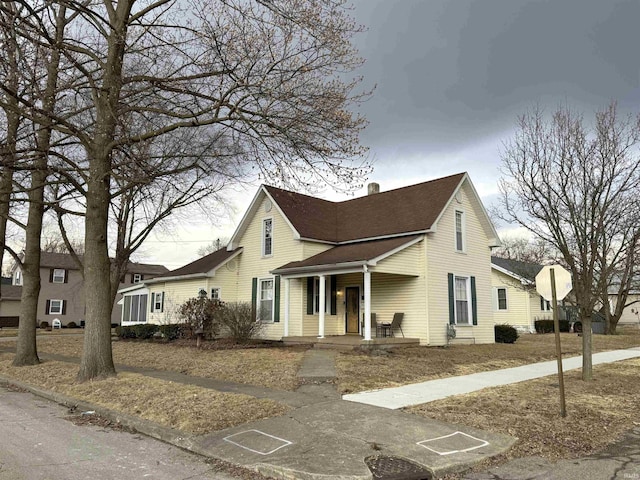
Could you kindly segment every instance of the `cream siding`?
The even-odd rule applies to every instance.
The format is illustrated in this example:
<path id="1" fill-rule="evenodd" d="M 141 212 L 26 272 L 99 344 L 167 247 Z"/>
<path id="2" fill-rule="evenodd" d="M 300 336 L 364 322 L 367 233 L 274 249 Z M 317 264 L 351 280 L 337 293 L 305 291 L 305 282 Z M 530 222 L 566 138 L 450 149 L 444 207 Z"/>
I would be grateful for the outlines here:
<path id="1" fill-rule="evenodd" d="M 302 241 L 303 255 L 302 259 L 305 259 L 321 253 L 334 247 L 336 245 L 327 244 L 323 243 L 306 241 Z"/>
<path id="2" fill-rule="evenodd" d="M 7 316 L 15 317 L 19 317 L 21 312 L 20 313 L 21 302 L 19 299 L 11 300 L 2 299 L 0 302 L 0 317 Z"/>
<path id="3" fill-rule="evenodd" d="M 423 249 L 420 241 L 380 261 L 373 269 L 375 272 L 384 273 L 393 273 L 397 274 L 418 276 L 420 273 L 425 271 L 423 259 Z"/>
<path id="4" fill-rule="evenodd" d="M 252 278 L 260 279 L 275 278 L 269 272 L 289 262 L 303 259 L 303 242 L 294 238 L 294 233 L 285 220 L 274 206 L 267 212 L 265 208 L 266 200 L 263 198 L 253 218 L 250 219 L 246 229 L 238 240 L 238 245 L 243 247 L 238 269 L 237 301 L 252 302 Z M 266 323 L 263 333 L 263 338 L 278 340 L 283 336 L 284 308 L 284 285 L 281 283 L 280 302 L 280 322 Z M 262 238 L 263 220 L 267 218 L 273 218 L 273 246 L 272 255 L 266 257 L 262 256 Z M 291 308 L 290 325 L 290 334 L 292 335 L 300 329 L 300 317 L 294 314 L 296 308 Z M 290 294 L 292 301 L 298 297 L 299 284 L 292 282 Z"/>
<path id="5" fill-rule="evenodd" d="M 479 219 L 483 214 L 481 205 L 466 182 L 460 189 L 460 204 L 455 198 L 445 210 L 437 225 L 437 231 L 430 235 L 427 244 L 427 255 L 429 266 L 427 277 L 428 287 L 428 295 L 429 343 L 433 345 L 443 345 L 447 343 L 447 326 L 449 322 L 448 273 L 461 276 L 474 276 L 476 280 L 476 289 L 478 326 L 457 326 L 457 338 L 471 338 L 476 343 L 494 343 L 493 313 L 489 240 Z M 465 215 L 465 253 L 455 251 L 455 210 L 462 210 Z"/>
<path id="6" fill-rule="evenodd" d="M 492 268 L 492 275 L 491 275 L 493 290 L 493 316 L 495 324 L 508 324 L 518 328 L 523 331 L 530 331 L 533 327 L 533 319 L 530 308 L 530 291 L 524 287 L 520 281 L 501 272 Z M 497 287 L 507 288 L 507 310 L 498 310 L 497 299 Z"/>
<path id="7" fill-rule="evenodd" d="M 640 325 L 640 295 L 629 295 L 627 299 L 627 305 L 624 309 L 618 324 L 621 326 L 626 325 Z M 615 297 L 611 296 L 612 309 L 615 307 Z"/>
<path id="8" fill-rule="evenodd" d="M 540 301 L 541 297 L 535 292 L 530 292 L 530 309 L 532 321 L 532 326 L 536 319 L 537 320 L 543 320 L 541 319 L 552 320 L 553 318 L 553 314 L 551 310 L 542 310 L 540 307 Z"/>

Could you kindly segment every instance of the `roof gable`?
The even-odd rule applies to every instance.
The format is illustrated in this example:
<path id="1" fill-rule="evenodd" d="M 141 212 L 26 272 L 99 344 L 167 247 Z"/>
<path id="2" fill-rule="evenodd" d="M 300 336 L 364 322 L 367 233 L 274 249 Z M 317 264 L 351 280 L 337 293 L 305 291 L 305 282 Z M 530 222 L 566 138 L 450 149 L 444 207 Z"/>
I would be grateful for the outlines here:
<path id="1" fill-rule="evenodd" d="M 191 276 L 200 274 L 204 275 L 227 262 L 229 260 L 237 255 L 243 249 L 239 248 L 229 251 L 225 247 L 210 254 L 200 258 L 186 265 L 155 277 L 153 281 L 160 281 L 165 280 L 170 277 Z"/>
<path id="2" fill-rule="evenodd" d="M 515 260 L 492 256 L 491 259 L 492 267 L 510 276 L 519 280 L 533 283 L 537 274 L 538 274 L 543 267 L 542 265 L 524 262 Z"/>

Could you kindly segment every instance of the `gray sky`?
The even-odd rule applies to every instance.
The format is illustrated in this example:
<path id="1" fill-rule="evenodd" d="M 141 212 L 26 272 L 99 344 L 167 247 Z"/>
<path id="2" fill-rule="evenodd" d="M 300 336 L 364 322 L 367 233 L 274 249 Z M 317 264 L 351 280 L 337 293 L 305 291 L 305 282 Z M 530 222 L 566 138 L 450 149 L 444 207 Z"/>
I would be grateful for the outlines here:
<path id="1" fill-rule="evenodd" d="M 356 40 L 362 55 L 367 61 L 362 70 L 366 87 L 376 85 L 374 96 L 362 109 L 371 124 L 362 136 L 363 143 L 369 147 L 376 167 L 370 180 L 380 182 L 382 191 L 467 170 L 486 205 L 496 200 L 500 145 L 510 137 L 517 115 L 538 102 L 549 112 L 561 103 L 582 111 L 588 116 L 615 99 L 624 111 L 635 112 L 640 101 L 638 47 L 640 43 L 640 0 L 354 0 L 354 17 L 369 29 Z M 161 262 L 173 269 L 195 259 L 197 248 L 221 235 L 230 235 L 254 194 L 254 189 L 237 196 L 235 217 L 217 227 L 187 225 L 173 240 L 182 239 L 183 243 L 174 243 L 165 237 L 146 244 L 144 260 Z M 328 190 L 324 196 L 333 199 L 338 198 Z"/>

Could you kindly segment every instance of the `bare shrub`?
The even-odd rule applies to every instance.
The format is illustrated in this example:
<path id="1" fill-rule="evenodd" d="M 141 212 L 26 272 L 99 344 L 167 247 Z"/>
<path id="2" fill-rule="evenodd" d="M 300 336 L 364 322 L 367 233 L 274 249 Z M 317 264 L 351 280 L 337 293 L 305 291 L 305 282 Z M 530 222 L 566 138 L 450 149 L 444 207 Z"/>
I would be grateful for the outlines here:
<path id="1" fill-rule="evenodd" d="M 230 302 L 225 304 L 218 310 L 218 316 L 221 324 L 228 330 L 229 336 L 238 342 L 245 342 L 252 338 L 256 337 L 263 329 L 264 323 L 255 320 L 252 315 L 252 305 L 248 302 Z"/>
<path id="2" fill-rule="evenodd" d="M 195 336 L 200 330 L 206 339 L 212 339 L 219 335 L 220 330 L 220 326 L 217 313 L 221 310 L 221 301 L 205 298 L 191 298 L 178 307 L 178 312 L 184 321 L 184 333 L 188 336 Z"/>

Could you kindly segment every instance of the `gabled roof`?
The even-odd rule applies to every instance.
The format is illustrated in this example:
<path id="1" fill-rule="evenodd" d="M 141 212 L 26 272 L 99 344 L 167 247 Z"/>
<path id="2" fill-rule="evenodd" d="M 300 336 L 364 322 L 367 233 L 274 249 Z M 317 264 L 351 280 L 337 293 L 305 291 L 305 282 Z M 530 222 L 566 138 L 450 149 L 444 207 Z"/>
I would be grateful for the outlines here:
<path id="1" fill-rule="evenodd" d="M 271 186 L 262 186 L 256 195 L 231 240 L 229 248 L 237 246 L 237 241 L 246 229 L 248 223 L 255 214 L 262 200 L 266 197 L 272 201 L 293 230 L 294 238 L 338 244 L 428 232 L 433 230 L 445 209 L 464 182 L 468 181 L 474 195 L 477 195 L 466 173 L 457 174 L 413 185 L 340 202 L 333 202 L 294 192 L 284 190 Z M 497 234 L 480 202 L 483 225 L 492 241 L 499 243 Z"/>
<path id="2" fill-rule="evenodd" d="M 222 265 L 241 252 L 242 248 L 238 248 L 228 252 L 225 247 L 179 268 L 165 273 L 154 278 L 152 283 L 170 278 L 188 276 L 205 275 L 216 268 Z"/>
<path id="3" fill-rule="evenodd" d="M 536 275 L 542 270 L 543 266 L 538 264 L 529 263 L 515 260 L 492 256 L 491 258 L 492 266 L 498 270 L 519 280 L 526 280 L 527 282 L 534 283 Z"/>
<path id="4" fill-rule="evenodd" d="M 272 271 L 272 273 L 292 273 L 309 271 L 319 267 L 324 270 L 337 269 L 368 264 L 372 264 L 381 259 L 414 244 L 421 239 L 423 235 L 414 235 L 347 244 L 337 246 L 301 261 L 291 262 Z"/>
<path id="5" fill-rule="evenodd" d="M 79 270 L 80 268 L 73 258 L 71 254 L 65 253 L 41 252 L 40 268 L 55 268 L 71 270 Z M 158 275 L 168 272 L 168 270 L 165 266 L 156 264 L 149 264 L 133 262 L 129 262 L 126 271 L 128 273 L 137 273 L 149 275 Z M 83 261 L 83 255 L 78 255 L 81 262 Z"/>

